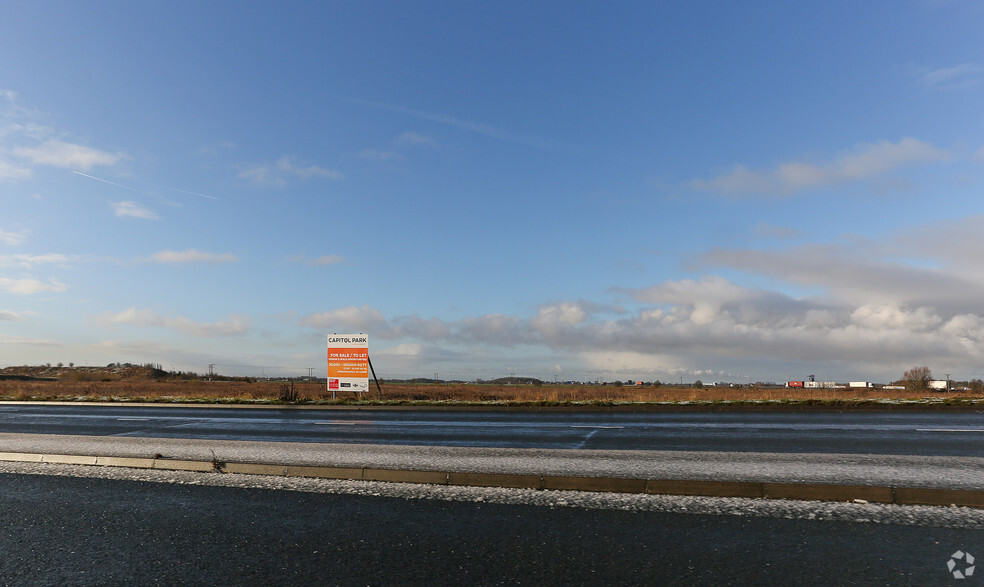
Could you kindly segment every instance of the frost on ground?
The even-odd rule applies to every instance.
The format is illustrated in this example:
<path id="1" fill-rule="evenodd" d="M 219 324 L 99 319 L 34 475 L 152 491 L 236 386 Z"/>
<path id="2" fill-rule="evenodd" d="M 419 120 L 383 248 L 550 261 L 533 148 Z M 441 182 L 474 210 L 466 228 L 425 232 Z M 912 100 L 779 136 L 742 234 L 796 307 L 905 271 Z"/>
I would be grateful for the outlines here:
<path id="1" fill-rule="evenodd" d="M 856 502 L 833 502 L 606 493 L 429 485 L 219 473 L 205 473 L 72 465 L 0 462 L 0 474 L 40 474 L 146 482 L 202 485 L 331 494 L 355 495 L 401 499 L 419 499 L 535 506 L 714 515 L 744 516 L 969 529 L 984 529 L 984 510 L 960 507 L 905 506 Z"/>

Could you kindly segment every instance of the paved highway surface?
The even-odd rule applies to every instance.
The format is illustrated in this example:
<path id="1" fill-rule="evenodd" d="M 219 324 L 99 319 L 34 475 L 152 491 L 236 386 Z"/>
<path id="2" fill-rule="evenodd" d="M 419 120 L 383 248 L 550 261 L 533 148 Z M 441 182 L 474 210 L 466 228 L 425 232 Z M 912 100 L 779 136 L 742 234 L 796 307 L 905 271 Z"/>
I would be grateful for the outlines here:
<path id="1" fill-rule="evenodd" d="M 955 581 L 947 564 L 957 551 L 962 556 L 953 569 L 966 571 L 966 553 L 984 555 L 984 538 L 979 525 L 933 524 L 954 508 L 905 508 L 847 504 L 820 505 L 809 517 L 784 504 L 774 516 L 754 510 L 762 499 L 721 516 L 635 508 L 580 507 L 568 492 L 512 492 L 556 499 L 553 507 L 483 501 L 497 490 L 486 490 L 467 499 L 408 499 L 307 490 L 277 491 L 247 487 L 182 485 L 190 479 L 215 479 L 228 482 L 229 475 L 186 474 L 167 483 L 0 472 L 0 583 L 7 585 L 71 584 L 343 585 L 390 584 L 531 584 L 612 585 L 783 584 L 810 585 L 869 584 L 946 584 Z M 879 518 L 880 512 L 935 510 L 942 513 L 915 526 Z M 854 512 L 832 521 L 824 507 Z M 700 513 L 700 498 L 675 498 Z M 955 584 L 980 584 L 980 574 Z M 637 496 L 632 499 L 658 500 L 661 496 Z"/>
<path id="2" fill-rule="evenodd" d="M 532 584 L 940 584 L 954 580 L 947 563 L 966 572 L 969 563 L 951 559 L 956 552 L 984 556 L 984 509 L 754 499 L 732 499 L 436 486 L 10 462 L 0 462 L 0 584 L 416 584 L 421 583 Z M 984 488 L 984 415 L 974 412 L 727 412 L 721 413 L 503 412 L 258 409 L 0 405 L 0 452 L 110 455 L 268 463 L 628 477 L 718 479 L 961 488 Z M 962 584 L 981 583 L 981 573 Z"/>
<path id="3" fill-rule="evenodd" d="M 323 410 L 149 407 L 68 405 L 0 405 L 0 432 L 11 433 L 295 442 L 517 448 L 865 454 L 956 456 L 984 457 L 984 411 L 837 411 L 771 412 L 739 411 L 725 412 L 673 412 L 469 411 Z"/>

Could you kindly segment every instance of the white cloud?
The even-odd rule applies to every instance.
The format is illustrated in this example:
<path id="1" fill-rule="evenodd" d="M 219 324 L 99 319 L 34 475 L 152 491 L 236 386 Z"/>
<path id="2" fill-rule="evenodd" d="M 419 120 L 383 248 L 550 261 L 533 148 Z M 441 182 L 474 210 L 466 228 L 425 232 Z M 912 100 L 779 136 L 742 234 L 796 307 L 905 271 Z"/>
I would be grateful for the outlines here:
<path id="1" fill-rule="evenodd" d="M 130 201 L 113 202 L 112 204 L 116 217 L 131 217 L 150 220 L 158 220 L 159 216 L 154 211 L 140 206 L 134 202 Z"/>
<path id="2" fill-rule="evenodd" d="M 395 339 L 408 337 L 434 341 L 448 339 L 451 334 L 451 329 L 443 320 L 436 318 L 424 319 L 414 315 L 395 318 L 388 326 L 390 328 L 382 333 L 385 338 Z"/>
<path id="3" fill-rule="evenodd" d="M 55 129 L 50 127 L 30 122 L 16 122 L 9 119 L 0 124 L 0 138 L 11 136 L 19 137 L 23 139 L 29 139 L 33 142 L 37 142 L 45 139 L 56 133 Z"/>
<path id="4" fill-rule="evenodd" d="M 158 252 L 150 256 L 150 260 L 158 263 L 167 264 L 202 263 L 217 264 L 238 262 L 238 257 L 230 253 L 217 254 L 199 251 L 195 249 L 189 249 L 182 251 L 171 251 L 167 250 Z"/>
<path id="5" fill-rule="evenodd" d="M 979 85 L 984 77 L 984 67 L 973 63 L 964 63 L 954 66 L 930 70 L 924 68 L 915 70 L 920 81 L 926 87 L 939 90 L 950 90 L 967 88 Z"/>
<path id="6" fill-rule="evenodd" d="M 565 302 L 540 307 L 537 313 L 530 321 L 532 327 L 550 338 L 556 337 L 585 322 L 588 317 L 588 313 L 579 303 Z"/>
<path id="7" fill-rule="evenodd" d="M 27 237 L 27 231 L 13 232 L 8 232 L 0 229 L 0 243 L 8 246 L 15 247 L 23 243 Z"/>
<path id="8" fill-rule="evenodd" d="M 949 156 L 947 152 L 915 138 L 904 138 L 896 143 L 885 141 L 873 144 L 861 144 L 841 154 L 832 161 L 821 165 L 799 161 L 784 163 L 769 171 L 755 171 L 738 164 L 731 172 L 709 179 L 694 179 L 689 184 L 692 189 L 730 194 L 775 195 L 786 196 L 831 185 L 860 181 L 912 165 L 946 160 Z"/>
<path id="9" fill-rule="evenodd" d="M 984 271 L 979 261 L 984 239 L 979 229 L 984 217 L 971 217 L 948 223 L 935 222 L 923 230 L 911 227 L 881 242 L 849 237 L 838 243 L 792 247 L 779 250 L 711 250 L 699 259 L 699 278 L 662 281 L 641 289 L 611 288 L 609 292 L 632 301 L 629 309 L 581 301 L 557 301 L 539 306 L 532 314 L 488 314 L 448 320 L 415 316 L 388 316 L 372 306 L 353 306 L 300 318 L 300 325 L 321 330 L 366 332 L 378 340 L 394 340 L 393 355 L 408 359 L 400 364 L 417 373 L 438 369 L 440 359 L 428 359 L 425 349 L 451 348 L 475 364 L 501 367 L 514 361 L 542 374 L 558 363 L 570 376 L 591 379 L 598 375 L 667 379 L 671 374 L 691 378 L 733 378 L 750 371 L 756 379 L 826 373 L 830 379 L 869 378 L 888 381 L 916 363 L 961 374 L 961 378 L 978 377 L 984 352 Z M 737 281 L 761 282 L 770 286 L 750 286 Z M 715 274 L 722 267 L 732 279 Z M 789 291 L 810 292 L 793 296 Z"/>
<path id="10" fill-rule="evenodd" d="M 350 306 L 335 310 L 304 316 L 298 322 L 303 326 L 338 332 L 350 331 L 365 332 L 370 332 L 386 325 L 386 321 L 381 312 L 364 304 L 362 307 Z"/>
<path id="11" fill-rule="evenodd" d="M 203 146 L 196 150 L 195 152 L 200 155 L 218 156 L 227 152 L 232 151 L 238 148 L 238 144 L 233 141 L 220 141 L 213 144 Z"/>
<path id="12" fill-rule="evenodd" d="M 70 169 L 77 169 L 88 170 L 96 166 L 113 166 L 122 158 L 122 154 L 116 154 L 54 139 L 49 139 L 37 147 L 16 147 L 11 152 L 36 164 L 43 164 Z"/>
<path id="13" fill-rule="evenodd" d="M 393 144 L 400 147 L 412 147 L 417 146 L 436 147 L 437 143 L 429 136 L 412 131 L 408 131 L 394 138 Z"/>
<path id="14" fill-rule="evenodd" d="M 316 258 L 304 261 L 309 265 L 314 266 L 321 266 L 337 264 L 345 261 L 344 257 L 340 255 L 325 255 Z"/>
<path id="15" fill-rule="evenodd" d="M 151 310 L 132 307 L 119 313 L 102 315 L 94 319 L 97 323 L 106 325 L 123 324 L 138 326 L 160 327 L 174 330 L 191 336 L 204 338 L 241 336 L 247 334 L 250 329 L 250 322 L 247 317 L 240 315 L 229 315 L 225 321 L 206 323 L 200 323 L 184 317 L 169 317 L 163 316 Z"/>
<path id="16" fill-rule="evenodd" d="M 283 156 L 276 163 L 256 166 L 239 173 L 239 177 L 245 179 L 258 186 L 271 187 L 285 187 L 290 179 L 301 179 L 324 178 L 336 180 L 344 180 L 344 175 L 339 171 L 314 165 L 306 166 L 296 164 L 290 156 Z"/>
<path id="17" fill-rule="evenodd" d="M 61 343 L 55 341 L 49 340 L 32 338 L 16 336 L 0 335 L 0 344 L 14 345 L 18 347 L 28 346 L 51 347 L 61 346 Z"/>
<path id="18" fill-rule="evenodd" d="M 44 165 L 76 170 L 87 170 L 94 167 L 115 165 L 127 156 L 123 153 L 114 153 L 94 148 L 64 139 L 67 134 L 39 121 L 45 117 L 33 106 L 23 103 L 17 93 L 9 90 L 0 90 L 0 167 L 0 180 L 25 180 L 33 177 L 36 166 Z"/>
<path id="19" fill-rule="evenodd" d="M 463 119 L 450 115 L 417 110 L 397 105 L 368 101 L 361 101 L 360 103 L 377 108 L 402 113 L 419 119 L 444 125 L 461 130 L 474 133 L 498 140 L 550 151 L 568 148 L 565 144 L 556 140 L 525 133 L 512 131 L 486 124 Z"/>
<path id="20" fill-rule="evenodd" d="M 798 236 L 803 232 L 799 229 L 791 226 L 777 226 L 768 224 L 760 221 L 754 228 L 754 235 L 761 238 L 766 238 L 782 240 L 792 239 Z"/>
<path id="21" fill-rule="evenodd" d="M 322 266 L 336 264 L 344 262 L 345 258 L 340 255 L 326 255 L 311 259 L 306 259 L 302 253 L 288 258 L 288 261 L 296 263 L 303 263 L 312 266 Z"/>
<path id="22" fill-rule="evenodd" d="M 412 317 L 387 318 L 378 310 L 364 305 L 301 318 L 302 325 L 323 330 L 366 332 L 380 339 L 403 340 L 392 355 L 414 355 L 417 371 L 426 370 L 427 361 L 415 355 L 429 345 L 448 343 L 474 361 L 486 361 L 489 355 L 480 348 L 497 353 L 509 348 L 545 347 L 578 360 L 567 368 L 592 378 L 601 372 L 635 377 L 664 378 L 670 375 L 727 376 L 727 371 L 764 370 L 763 364 L 799 365 L 801 369 L 836 369 L 842 378 L 858 371 L 892 373 L 905 363 L 976 364 L 984 345 L 984 313 L 965 313 L 949 316 L 930 306 L 912 307 L 894 303 L 853 305 L 839 300 L 824 302 L 792 298 L 777 292 L 743 288 L 718 276 L 708 275 L 701 279 L 662 283 L 633 293 L 644 305 L 616 320 L 586 310 L 579 302 L 562 302 L 541 307 L 531 318 L 493 313 L 450 322 Z"/>
<path id="23" fill-rule="evenodd" d="M 345 261 L 345 257 L 338 255 L 327 255 L 318 257 L 309 261 L 309 264 L 319 266 L 334 264 L 340 263 Z"/>
<path id="24" fill-rule="evenodd" d="M 448 337 L 458 341 L 508 347 L 529 342 L 535 342 L 532 337 L 526 321 L 519 317 L 498 313 L 466 318 L 450 325 Z"/>
<path id="25" fill-rule="evenodd" d="M 384 162 L 394 160 L 404 159 L 402 154 L 392 151 L 385 151 L 374 149 L 364 149 L 357 155 L 362 158 L 367 159 Z"/>
<path id="26" fill-rule="evenodd" d="M 887 329 L 908 332 L 924 332 L 937 327 L 942 323 L 941 319 L 931 308 L 923 307 L 912 310 L 903 305 L 897 304 L 881 304 L 877 305 L 863 305 L 857 308 L 851 315 L 851 322 L 868 329 L 881 330 Z"/>
<path id="27" fill-rule="evenodd" d="M 299 166 L 293 163 L 292 159 L 285 156 L 280 159 L 277 163 L 277 168 L 286 174 L 303 179 L 322 177 L 333 179 L 342 179 L 343 175 L 337 171 L 313 165 L 309 166 Z"/>
<path id="28" fill-rule="evenodd" d="M 29 179 L 34 174 L 30 168 L 15 165 L 6 161 L 0 160 L 0 180 L 6 179 L 15 180 Z"/>
<path id="29" fill-rule="evenodd" d="M 713 249 L 700 259 L 705 266 L 722 267 L 768 277 L 814 290 L 847 304 L 903 304 L 910 307 L 932 307 L 944 313 L 959 313 L 962 308 L 984 308 L 978 300 L 984 299 L 984 271 L 975 261 L 973 242 L 980 240 L 976 232 L 965 233 L 947 232 L 940 223 L 935 230 L 942 230 L 952 242 L 940 242 L 938 251 L 951 251 L 942 257 L 934 254 L 931 240 L 918 244 L 917 231 L 899 239 L 907 244 L 903 247 L 892 247 L 856 240 L 850 243 L 802 246 L 779 251 L 748 249 Z M 942 261 L 943 267 L 925 261 L 934 259 Z"/>
<path id="30" fill-rule="evenodd" d="M 55 280 L 51 279 L 46 283 L 36 279 L 30 278 L 12 279 L 14 278 L 0 278 L 0 290 L 4 290 L 10 293 L 20 295 L 29 295 L 44 292 L 61 292 L 67 289 L 66 285 Z"/>
<path id="31" fill-rule="evenodd" d="M 15 312 L 7 310 L 0 310 L 0 321 L 21 321 L 25 318 L 22 314 Z"/>
<path id="32" fill-rule="evenodd" d="M 15 255 L 0 255 L 0 267 L 9 266 L 19 266 L 27 268 L 47 264 L 66 264 L 73 261 L 81 261 L 80 257 L 72 257 L 62 254 L 47 254 L 41 255 L 21 254 Z"/>

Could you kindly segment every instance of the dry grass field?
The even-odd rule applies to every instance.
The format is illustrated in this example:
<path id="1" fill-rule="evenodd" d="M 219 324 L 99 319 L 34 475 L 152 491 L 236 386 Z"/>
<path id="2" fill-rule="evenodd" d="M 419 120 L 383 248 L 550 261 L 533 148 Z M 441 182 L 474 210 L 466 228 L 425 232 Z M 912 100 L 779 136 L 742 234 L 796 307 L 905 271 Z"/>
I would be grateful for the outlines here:
<path id="1" fill-rule="evenodd" d="M 428 384 L 394 384 L 383 382 L 381 395 L 372 387 L 370 392 L 358 398 L 352 392 L 339 392 L 333 403 L 353 403 L 360 401 L 395 403 L 435 402 L 540 404 L 545 405 L 597 403 L 602 404 L 630 402 L 738 402 L 781 401 L 815 403 L 845 402 L 850 403 L 922 399 L 961 401 L 981 399 L 981 395 L 968 392 L 909 392 L 902 390 L 856 389 L 812 389 L 703 387 L 665 386 L 563 385 Z M 332 403 L 332 396 L 323 382 L 243 381 L 164 380 L 128 379 L 105 381 L 84 381 L 62 379 L 50 381 L 26 380 L 0 380 L 0 400 L 125 401 L 182 402 L 275 403 L 294 399 L 285 392 L 293 391 L 299 402 Z"/>

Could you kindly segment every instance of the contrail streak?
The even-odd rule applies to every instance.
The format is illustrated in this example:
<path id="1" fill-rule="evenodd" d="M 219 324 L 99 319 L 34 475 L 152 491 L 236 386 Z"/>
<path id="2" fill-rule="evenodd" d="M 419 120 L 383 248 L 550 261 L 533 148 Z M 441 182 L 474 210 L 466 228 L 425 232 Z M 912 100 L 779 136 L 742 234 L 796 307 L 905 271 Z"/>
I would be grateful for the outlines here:
<path id="1" fill-rule="evenodd" d="M 73 170 L 73 173 L 82 176 L 98 181 L 105 183 L 128 190 L 133 191 L 139 193 L 144 193 L 139 190 L 117 183 L 103 179 L 90 175 L 77 171 Z"/>
<path id="2" fill-rule="evenodd" d="M 82 176 L 121 188 L 139 193 L 147 193 L 141 190 L 100 178 L 78 171 L 73 170 L 73 173 Z M 166 189 L 172 191 L 214 200 L 218 200 L 221 198 L 171 187 L 148 184 L 160 189 Z"/>
<path id="3" fill-rule="evenodd" d="M 350 99 L 338 97 L 343 101 L 401 113 L 409 116 L 479 134 L 498 140 L 550 151 L 565 150 L 571 147 L 562 142 L 529 134 L 515 132 L 490 125 L 471 121 L 447 115 L 412 109 L 398 105 L 366 100 Z"/>
<path id="4" fill-rule="evenodd" d="M 152 184 L 147 184 L 158 188 L 196 196 L 209 199 L 217 200 L 221 199 L 220 198 L 213 196 L 198 193 L 170 187 L 164 186 L 160 186 Z"/>

